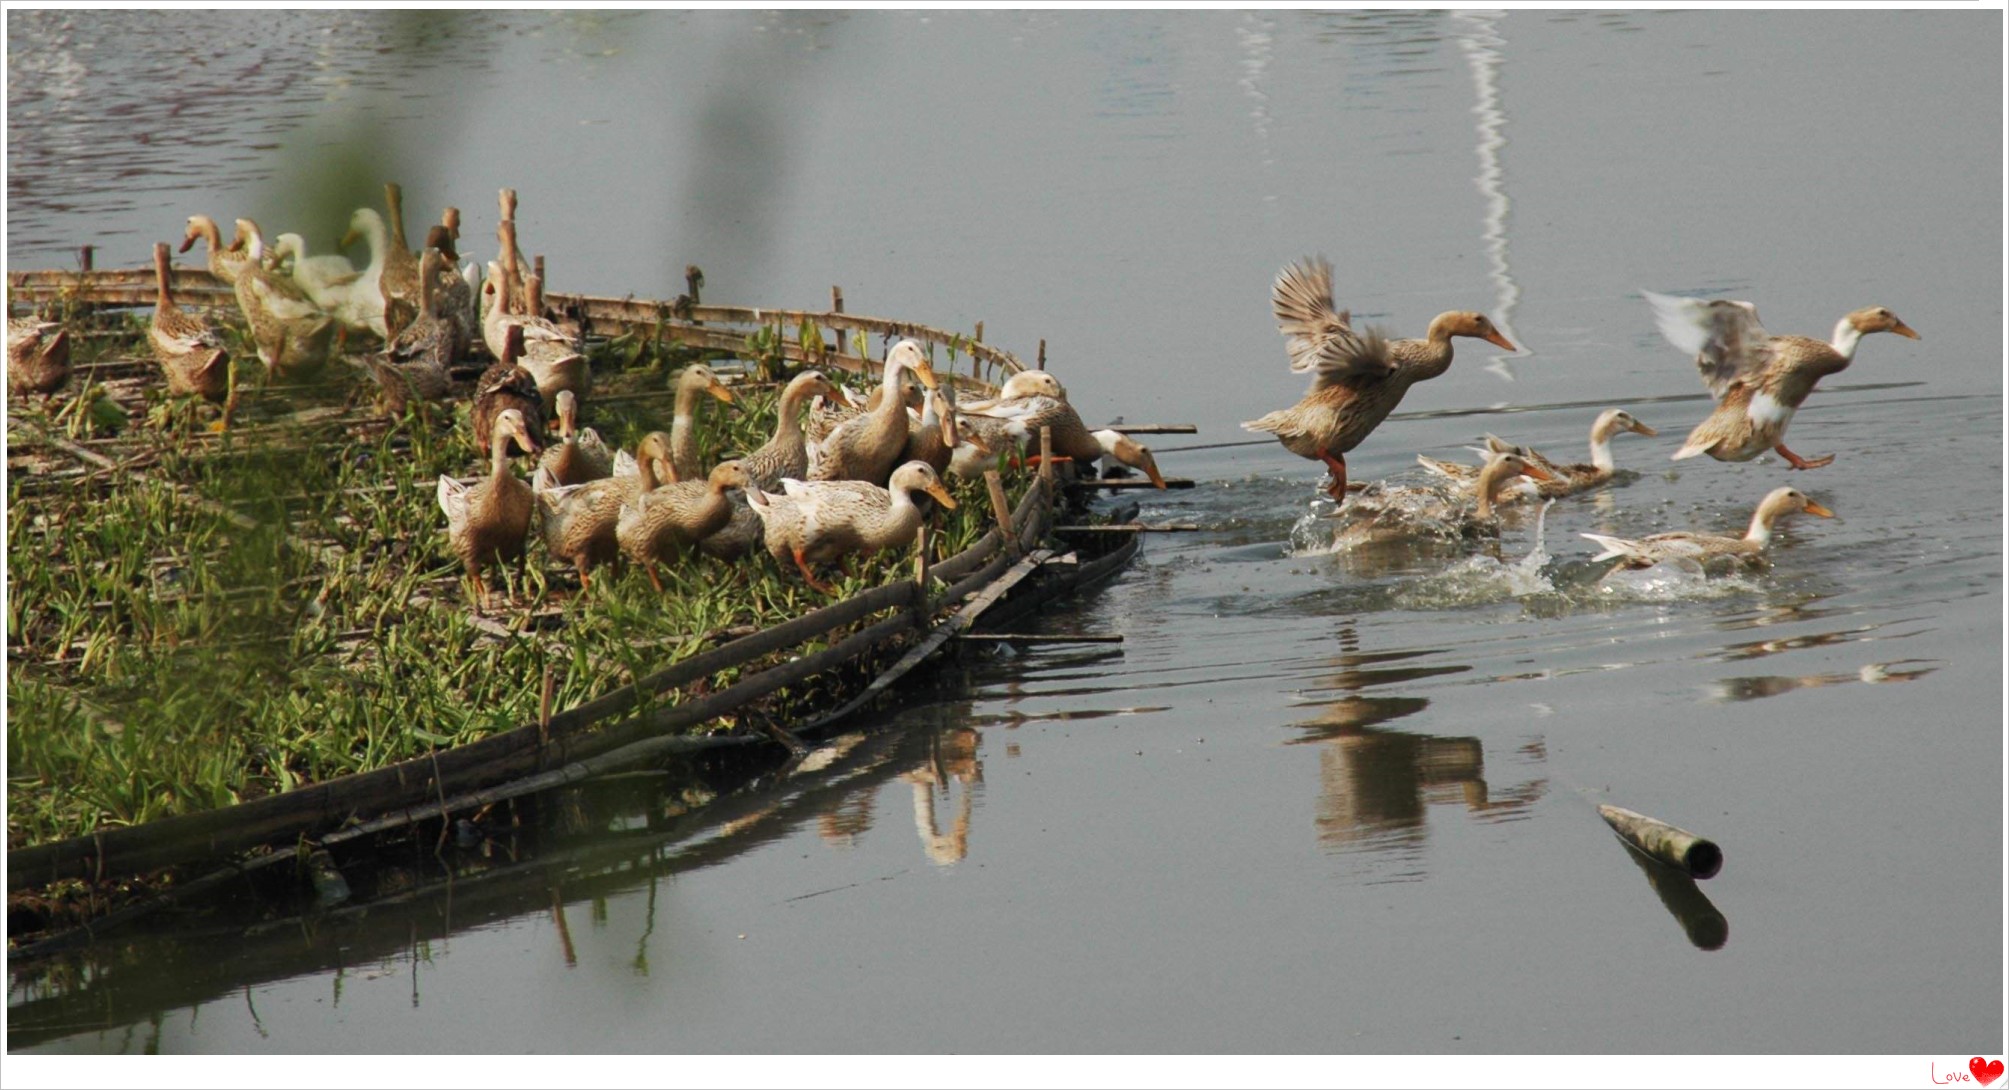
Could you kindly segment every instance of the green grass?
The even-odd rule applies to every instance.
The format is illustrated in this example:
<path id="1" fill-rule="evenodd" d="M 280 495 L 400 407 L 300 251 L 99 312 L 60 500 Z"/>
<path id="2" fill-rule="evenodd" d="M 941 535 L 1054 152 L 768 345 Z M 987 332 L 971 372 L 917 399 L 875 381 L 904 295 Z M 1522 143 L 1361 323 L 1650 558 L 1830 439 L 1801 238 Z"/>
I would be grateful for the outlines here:
<path id="1" fill-rule="evenodd" d="M 53 487 L 16 468 L 8 499 L 9 847 L 219 806 L 397 762 L 535 721 L 546 671 L 554 678 L 556 710 L 593 697 L 711 645 L 711 635 L 732 626 L 768 626 L 829 602 L 763 553 L 732 564 L 696 556 L 656 593 L 640 570 L 598 573 L 588 594 L 533 541 L 527 579 L 497 596 L 486 627 L 473 620 L 433 491 L 438 475 L 480 473 L 463 403 L 387 424 L 363 421 L 364 413 L 295 426 L 274 423 L 293 410 L 366 401 L 338 380 L 313 390 L 247 390 L 230 433 L 212 437 L 203 426 L 215 411 L 167 401 L 159 390 L 113 426 L 106 411 L 65 430 L 62 405 L 17 405 L 16 413 L 55 435 L 118 437 L 105 453 L 145 467 Z M 670 375 L 690 356 L 626 338 L 599 349 L 596 399 L 586 400 L 582 421 L 622 447 L 671 422 Z M 706 399 L 698 433 L 708 458 L 755 449 L 772 432 L 776 388 L 742 390 L 737 410 Z M 959 510 L 936 517 L 938 558 L 969 545 L 990 526 L 989 504 L 979 483 L 958 486 Z M 855 566 L 846 594 L 911 572 L 910 549 Z"/>

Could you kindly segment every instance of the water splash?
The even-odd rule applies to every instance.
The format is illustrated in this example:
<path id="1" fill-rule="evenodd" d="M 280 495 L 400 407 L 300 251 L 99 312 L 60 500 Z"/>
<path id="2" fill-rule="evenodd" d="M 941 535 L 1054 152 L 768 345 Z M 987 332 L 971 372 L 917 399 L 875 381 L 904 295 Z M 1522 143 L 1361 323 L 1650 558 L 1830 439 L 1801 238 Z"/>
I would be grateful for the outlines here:
<path id="1" fill-rule="evenodd" d="M 1701 563 L 1691 558 L 1681 557 L 1663 561 L 1645 569 L 1614 568 L 1593 585 L 1599 597 L 1606 600 L 1660 602 L 1711 599 L 1758 591 L 1763 589 L 1740 574 L 1711 580 Z"/>

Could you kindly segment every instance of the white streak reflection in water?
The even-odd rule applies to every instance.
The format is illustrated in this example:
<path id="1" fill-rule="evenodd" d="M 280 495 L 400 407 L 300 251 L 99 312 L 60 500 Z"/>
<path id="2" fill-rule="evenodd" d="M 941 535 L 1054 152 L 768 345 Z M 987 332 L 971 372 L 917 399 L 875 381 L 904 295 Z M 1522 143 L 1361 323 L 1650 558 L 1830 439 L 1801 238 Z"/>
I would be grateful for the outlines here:
<path id="1" fill-rule="evenodd" d="M 1506 223 L 1511 206 L 1505 190 L 1499 151 L 1507 144 L 1503 132 L 1507 117 L 1500 106 L 1498 75 L 1505 40 L 1495 32 L 1504 10 L 1473 10 L 1456 12 L 1453 18 L 1468 28 L 1457 40 L 1471 68 L 1477 102 L 1472 111 L 1478 118 L 1476 147 L 1480 168 L 1474 182 L 1486 200 L 1482 238 L 1489 261 L 1489 275 L 1497 287 L 1497 301 L 1493 319 L 1504 335 L 1521 349 L 1521 355 L 1531 355 L 1521 335 L 1513 327 L 1513 314 L 1521 292 L 1509 269 Z M 1509 355 L 1494 354 L 1485 369 L 1511 382 L 1514 378 Z"/>

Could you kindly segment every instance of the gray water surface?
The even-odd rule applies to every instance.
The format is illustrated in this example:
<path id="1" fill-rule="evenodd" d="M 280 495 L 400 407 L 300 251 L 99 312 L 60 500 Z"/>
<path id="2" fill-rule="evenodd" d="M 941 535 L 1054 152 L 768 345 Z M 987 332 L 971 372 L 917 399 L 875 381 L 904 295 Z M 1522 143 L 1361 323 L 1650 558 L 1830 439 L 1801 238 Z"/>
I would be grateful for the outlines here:
<path id="1" fill-rule="evenodd" d="M 497 186 L 519 189 L 524 249 L 548 254 L 555 288 L 670 297 L 696 261 L 715 301 L 813 308 L 842 284 L 850 310 L 968 328 L 1029 358 L 1039 338 L 1083 415 L 1198 423 L 1201 435 L 1156 439 L 1162 468 L 1200 487 L 1144 498 L 1144 517 L 1206 527 L 1160 539 L 1114 584 L 1038 622 L 1053 632 L 1122 632 L 1126 642 L 967 655 L 864 727 L 900 727 L 853 744 L 827 771 L 763 788 L 721 821 L 476 885 L 288 940 L 190 934 L 89 984 L 74 1004 L 44 978 L 14 975 L 10 1046 L 62 1051 L 1909 1053 L 1954 1056 L 2002 1052 L 2002 149 L 2000 12 L 1995 12 L 484 13 L 476 18 L 263 12 L 258 47 L 213 55 L 242 15 L 9 12 L 9 265 L 60 266 L 93 241 L 100 265 L 138 265 L 194 211 L 303 231 L 321 249 L 392 178 L 418 216 L 454 202 L 488 239 Z M 1663 434 L 1616 441 L 1628 481 L 1556 504 L 1542 524 L 1511 521 L 1492 562 L 1465 549 L 1330 553 L 1315 466 L 1272 445 L 1178 451 L 1250 438 L 1235 425 L 1298 398 L 1266 301 L 1278 268 L 1313 251 L 1334 259 L 1339 305 L 1408 336 L 1446 308 L 1487 310 L 1525 352 L 1460 341 L 1457 362 L 1348 458 L 1354 479 L 1414 478 L 1416 452 L 1456 459 L 1484 431 L 1576 459 L 1598 408 L 1621 404 Z M 1848 309 L 1888 305 L 1924 338 L 1871 337 L 1795 418 L 1790 444 L 1830 468 L 1667 460 L 1708 405 L 1691 363 L 1656 334 L 1638 288 L 1754 300 L 1771 330 L 1824 336 Z M 1786 523 L 1769 569 L 1688 588 L 1611 590 L 1579 534 L 1741 527 L 1764 492 L 1790 482 L 1841 516 Z M 1677 822 L 1725 846 L 1722 875 L 1686 885 L 1636 862 L 1595 815 L 1605 801 Z"/>

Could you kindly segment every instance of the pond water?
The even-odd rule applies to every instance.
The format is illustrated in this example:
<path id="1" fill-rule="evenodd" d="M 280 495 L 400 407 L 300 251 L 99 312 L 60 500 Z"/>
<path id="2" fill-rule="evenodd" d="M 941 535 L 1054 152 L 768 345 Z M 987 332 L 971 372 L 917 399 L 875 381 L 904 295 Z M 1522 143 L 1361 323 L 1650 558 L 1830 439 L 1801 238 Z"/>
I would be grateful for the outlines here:
<path id="1" fill-rule="evenodd" d="M 1125 642 L 966 655 L 865 725 L 900 727 L 675 834 L 525 869 L 454 902 L 424 897 L 317 934 L 171 936 L 63 998 L 15 976 L 8 1047 L 57 1052 L 941 1052 L 1998 1053 L 2003 1049 L 2001 12 L 1435 12 L 166 14 L 9 12 L 9 266 L 65 265 L 89 241 L 100 265 L 136 266 L 192 212 L 242 215 L 330 246 L 351 209 L 398 179 L 415 209 L 460 204 L 476 239 L 493 234 L 492 191 L 517 187 L 525 250 L 547 253 L 558 289 L 674 296 L 687 261 L 704 266 L 708 301 L 818 307 L 842 284 L 850 311 L 970 328 L 1028 358 L 1040 338 L 1083 415 L 1199 424 L 1155 443 L 1163 469 L 1200 485 L 1144 499 L 1145 519 L 1199 523 L 1203 533 L 1158 537 L 1114 584 L 1038 622 L 1050 633 L 1122 633 Z M 1494 560 L 1466 548 L 1332 552 L 1316 467 L 1236 427 L 1299 396 L 1267 305 L 1280 266 L 1314 251 L 1334 259 L 1339 305 L 1408 336 L 1443 309 L 1487 310 L 1523 352 L 1471 342 L 1348 459 L 1355 480 L 1416 477 L 1415 454 L 1456 458 L 1485 431 L 1575 459 L 1596 411 L 1618 404 L 1662 432 L 1615 443 L 1629 480 L 1509 525 Z M 1825 335 L 1844 311 L 1885 304 L 1924 338 L 1871 337 L 1796 417 L 1794 449 L 1839 457 L 1824 470 L 1667 459 L 1708 404 L 1690 362 L 1657 334 L 1638 288 L 1754 300 L 1772 331 Z M 1741 527 L 1764 492 L 1790 482 L 1839 514 L 1785 523 L 1770 569 L 1706 584 L 1601 585 L 1582 534 Z M 1605 801 L 1676 822 L 1724 845 L 1723 874 L 1698 886 L 1638 864 L 1596 815 Z"/>

